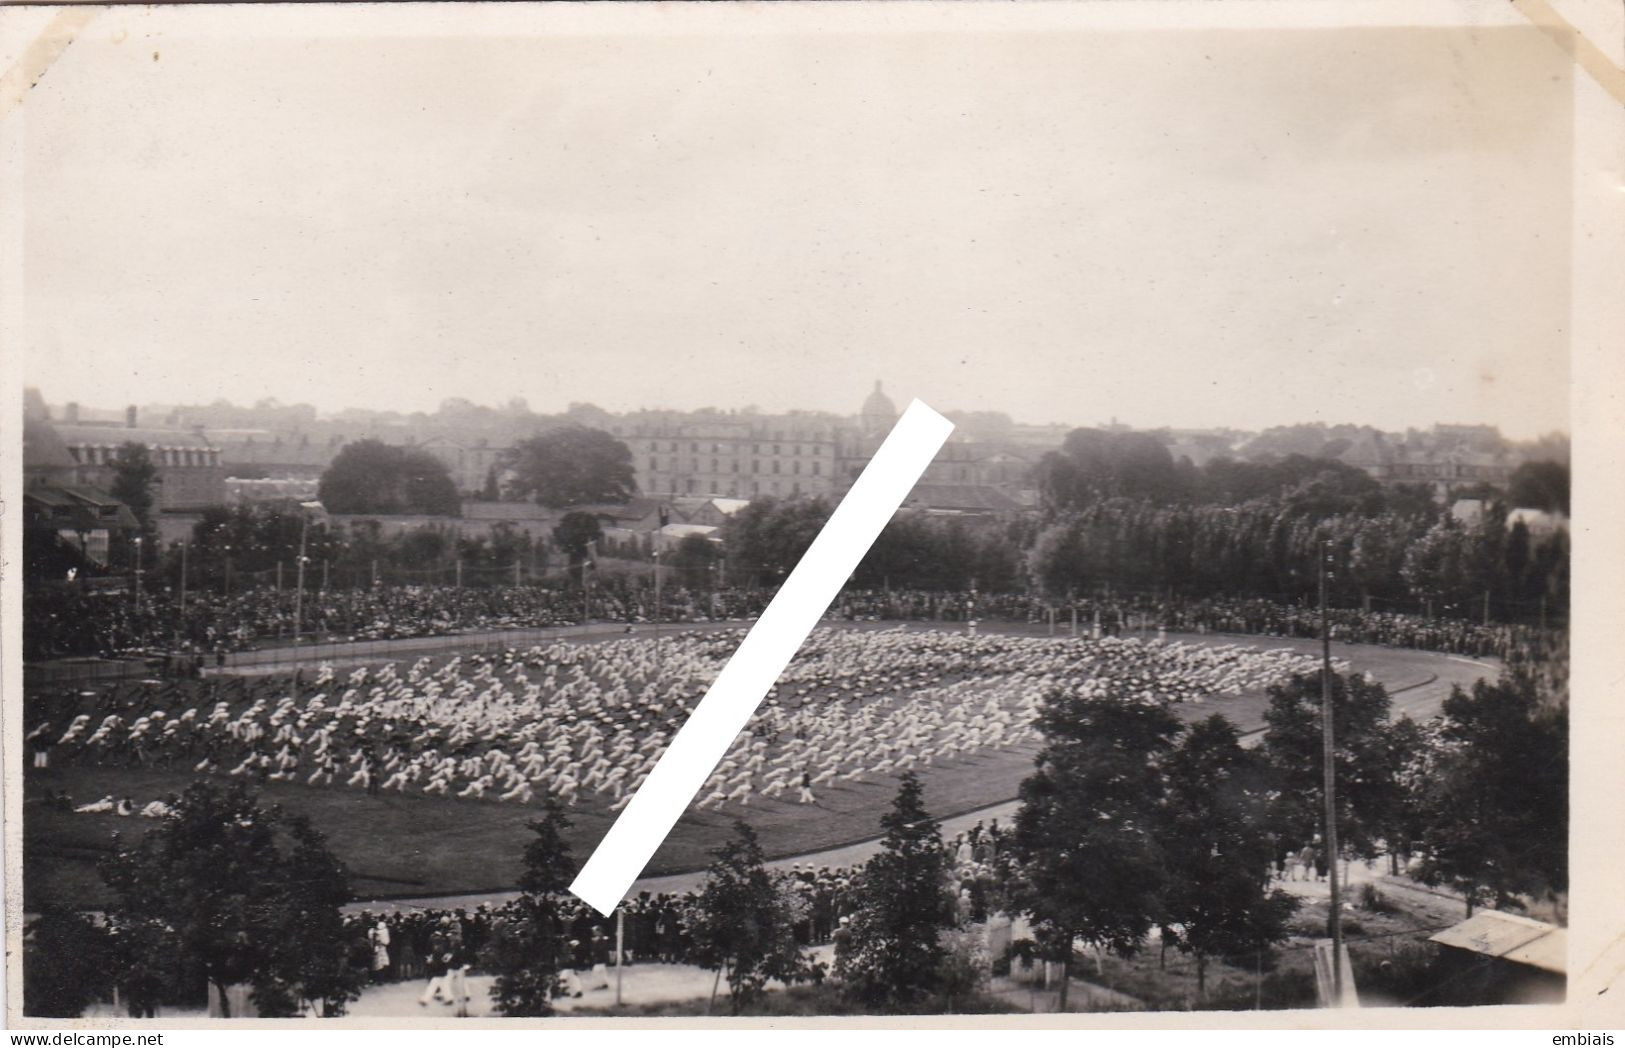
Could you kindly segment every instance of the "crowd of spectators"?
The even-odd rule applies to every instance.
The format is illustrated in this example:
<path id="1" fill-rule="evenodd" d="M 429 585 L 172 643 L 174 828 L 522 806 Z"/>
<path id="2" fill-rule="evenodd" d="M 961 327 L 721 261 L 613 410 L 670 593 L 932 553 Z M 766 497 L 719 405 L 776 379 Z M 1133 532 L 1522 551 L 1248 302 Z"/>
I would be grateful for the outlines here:
<path id="1" fill-rule="evenodd" d="M 656 621 L 654 591 L 645 581 L 612 576 L 582 588 L 532 585 L 506 587 L 394 586 L 348 590 L 309 590 L 297 605 L 292 590 L 261 587 L 231 594 L 189 593 L 183 607 L 176 593 L 95 592 L 62 587 L 27 592 L 24 602 L 24 657 L 31 661 L 77 656 L 113 656 L 150 652 L 221 653 L 291 642 L 297 621 L 302 639 L 308 641 L 368 641 L 450 634 L 462 631 L 566 626 L 588 621 L 640 624 Z M 1318 638 L 1321 626 L 1317 607 L 1259 599 L 1195 599 L 1125 596 L 1059 601 L 1024 593 L 845 590 L 826 613 L 836 621 L 918 621 L 1056 624 L 1105 635 L 1152 630 Z M 1335 640 L 1504 659 L 1549 645 L 1550 632 L 1537 627 L 1361 609 L 1333 609 L 1329 616 Z M 729 588 L 701 591 L 670 585 L 661 596 L 660 622 L 697 623 L 748 619 L 762 612 L 772 592 Z"/>
<path id="2" fill-rule="evenodd" d="M 356 908 L 346 914 L 353 964 L 369 969 L 377 983 L 434 978 L 441 965 L 463 966 L 477 975 L 483 950 L 505 922 L 520 919 L 520 909 L 514 900 L 451 908 Z M 613 966 L 617 961 L 617 932 L 620 936 L 620 963 L 698 964 L 690 929 L 701 892 L 639 892 L 623 904 L 618 918 L 607 918 L 572 896 L 559 899 L 570 956 L 560 992 L 569 993 L 589 971 Z M 950 871 L 944 890 L 954 898 L 955 916 L 960 925 L 983 922 L 1007 902 L 1003 895 L 1010 876 L 1007 833 L 994 818 L 989 825 L 981 822 L 945 841 Z M 862 866 L 832 866 L 796 862 L 775 874 L 800 900 L 804 918 L 793 928 L 797 944 L 807 948 L 841 943 L 841 929 L 856 908 Z"/>

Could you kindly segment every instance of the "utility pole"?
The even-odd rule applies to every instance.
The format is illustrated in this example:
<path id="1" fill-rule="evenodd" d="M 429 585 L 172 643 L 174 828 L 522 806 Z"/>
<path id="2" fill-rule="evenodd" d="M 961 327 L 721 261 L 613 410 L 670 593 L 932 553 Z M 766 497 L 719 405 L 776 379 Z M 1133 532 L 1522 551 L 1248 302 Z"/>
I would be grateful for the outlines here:
<path id="1" fill-rule="evenodd" d="M 586 551 L 586 556 L 583 560 L 581 568 L 582 576 L 583 602 L 583 617 L 582 624 L 587 625 L 591 617 L 589 583 L 589 572 L 595 553 L 594 544 L 589 542 Z"/>
<path id="2" fill-rule="evenodd" d="M 296 575 L 297 586 L 295 598 L 295 616 L 293 640 L 293 657 L 295 672 L 292 679 L 292 694 L 297 700 L 301 667 L 300 658 L 300 636 L 302 628 L 302 606 L 309 517 L 307 512 L 301 509 L 301 533 Z"/>
<path id="3" fill-rule="evenodd" d="M 463 563 L 460 555 L 455 562 L 455 587 L 461 590 L 463 583 Z"/>
<path id="4" fill-rule="evenodd" d="M 1335 751 L 1332 674 L 1327 586 L 1331 558 L 1329 541 L 1323 540 L 1319 580 L 1319 604 L 1322 640 L 1322 700 L 1323 770 L 1325 809 L 1325 841 L 1330 901 L 1330 927 L 1332 942 L 1332 998 L 1334 1007 L 1340 1006 L 1343 998 L 1341 965 L 1342 941 L 1338 868 L 1338 846 L 1335 792 Z"/>
<path id="5" fill-rule="evenodd" d="M 618 1007 L 622 1002 L 622 975 L 624 964 L 624 907 L 617 907 L 616 916 L 616 994 L 615 1002 Z"/>

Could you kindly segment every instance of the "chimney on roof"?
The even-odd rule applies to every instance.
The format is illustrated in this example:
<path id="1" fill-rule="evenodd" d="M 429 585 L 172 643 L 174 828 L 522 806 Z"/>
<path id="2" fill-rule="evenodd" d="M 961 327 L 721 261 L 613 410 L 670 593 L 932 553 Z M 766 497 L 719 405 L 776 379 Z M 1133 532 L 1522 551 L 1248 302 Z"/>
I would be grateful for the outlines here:
<path id="1" fill-rule="evenodd" d="M 65 405 L 64 411 L 65 415 L 65 421 L 69 424 L 77 424 L 79 421 L 79 406 L 77 402 L 70 402 Z"/>
<path id="2" fill-rule="evenodd" d="M 137 427 L 137 408 L 133 405 L 129 405 L 126 410 L 126 428 L 133 429 Z"/>

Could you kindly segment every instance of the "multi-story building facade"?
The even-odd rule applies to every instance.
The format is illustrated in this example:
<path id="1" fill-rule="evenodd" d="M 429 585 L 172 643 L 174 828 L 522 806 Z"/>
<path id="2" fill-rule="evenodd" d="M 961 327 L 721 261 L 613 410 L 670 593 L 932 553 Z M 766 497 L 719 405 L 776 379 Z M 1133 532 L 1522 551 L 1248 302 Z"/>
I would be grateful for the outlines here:
<path id="1" fill-rule="evenodd" d="M 187 512 L 225 503 L 225 474 L 217 448 L 200 431 L 139 426 L 135 407 L 128 409 L 124 426 L 86 423 L 45 423 L 51 426 L 75 462 L 76 483 L 104 490 L 112 489 L 115 462 L 122 444 L 132 442 L 144 445 L 156 470 L 154 508 L 164 512 Z"/>
<path id="2" fill-rule="evenodd" d="M 772 415 L 749 413 L 643 411 L 614 418 L 606 428 L 631 451 L 639 491 L 656 497 L 715 497 L 745 499 L 757 497 L 842 496 L 860 474 L 898 418 L 897 409 L 878 381 L 855 417 L 806 412 Z M 919 493 L 926 503 L 944 502 L 945 507 L 1008 508 L 1030 503 L 1032 467 L 1045 448 L 1023 441 L 988 441 L 956 437 L 945 446 L 922 477 Z"/>
<path id="3" fill-rule="evenodd" d="M 1360 468 L 1379 481 L 1388 484 L 1421 484 L 1431 486 L 1440 499 L 1453 487 L 1481 483 L 1504 485 L 1523 458 L 1502 439 L 1495 427 L 1440 424 L 1426 432 L 1413 430 L 1401 436 L 1389 436 L 1374 432 L 1365 434 L 1339 456 L 1342 462 Z"/>
<path id="4" fill-rule="evenodd" d="M 716 496 L 734 498 L 832 494 L 839 488 L 836 465 L 842 421 L 832 416 L 810 413 L 763 415 L 748 413 L 683 413 L 646 411 L 620 416 L 611 423 L 608 430 L 631 450 L 639 492 L 656 496 Z"/>

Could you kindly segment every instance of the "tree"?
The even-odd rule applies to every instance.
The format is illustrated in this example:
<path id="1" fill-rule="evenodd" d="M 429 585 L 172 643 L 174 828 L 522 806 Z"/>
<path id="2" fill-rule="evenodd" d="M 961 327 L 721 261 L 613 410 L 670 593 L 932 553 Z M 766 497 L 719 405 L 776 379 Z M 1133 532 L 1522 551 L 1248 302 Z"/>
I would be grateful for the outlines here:
<path id="1" fill-rule="evenodd" d="M 806 978 L 811 968 L 795 937 L 794 928 L 806 918 L 804 903 L 786 878 L 768 872 L 757 836 L 748 824 L 736 820 L 732 837 L 714 852 L 706 882 L 687 918 L 697 964 L 727 976 L 732 1014 L 762 997 L 768 979 L 777 979 L 787 984 Z"/>
<path id="2" fill-rule="evenodd" d="M 532 498 L 541 505 L 556 509 L 588 503 L 625 503 L 637 492 L 631 453 L 627 446 L 603 430 L 571 425 L 518 442 L 511 451 L 508 464 L 514 473 L 511 492 L 521 498 Z"/>
<path id="3" fill-rule="evenodd" d="M 495 925 L 481 961 L 495 977 L 489 990 L 494 1004 L 503 1015 L 538 1017 L 552 1014 L 552 1000 L 558 993 L 559 973 L 572 962 L 564 904 L 577 869 L 565 835 L 571 824 L 557 800 L 549 796 L 543 803 L 543 817 L 528 824 L 535 835 L 526 846 L 520 890 L 511 915 Z"/>
<path id="4" fill-rule="evenodd" d="M 330 513 L 396 515 L 400 514 L 457 515 L 460 511 L 459 496 L 444 464 L 424 450 L 385 444 L 375 439 L 365 439 L 345 446 L 322 475 L 318 488 L 319 498 Z"/>
<path id="5" fill-rule="evenodd" d="M 271 965 L 255 982 L 262 997 L 279 990 L 283 1007 L 291 1004 L 296 1013 L 301 999 L 321 1003 L 323 1018 L 343 1015 L 347 1003 L 359 997 L 367 970 L 350 963 L 350 939 L 341 910 L 352 898 L 348 872 L 340 860 L 328 849 L 325 838 L 302 813 L 287 817 L 286 824 L 291 843 L 282 873 L 285 892 L 281 904 L 270 916 L 279 923 Z M 269 1014 L 261 1001 L 261 1014 Z"/>
<path id="6" fill-rule="evenodd" d="M 1339 847 L 1356 856 L 1372 857 L 1397 802 L 1399 770 L 1388 721 L 1391 702 L 1382 685 L 1360 673 L 1332 674 L 1332 690 Z M 1287 843 L 1302 847 L 1322 832 L 1324 819 L 1324 751 L 1319 673 L 1300 675 L 1269 689 L 1270 702 L 1264 716 L 1267 728 L 1261 751 L 1273 772 L 1276 797 L 1271 820 L 1275 830 Z"/>
<path id="7" fill-rule="evenodd" d="M 1095 696 L 1057 688 L 1045 698 L 1036 723 L 1047 741 L 1035 759 L 1037 770 L 1022 782 L 1013 840 L 1021 870 L 1017 905 L 1034 920 L 1036 938 L 1047 957 L 1064 965 L 1060 1007 L 1065 1007 L 1073 944 L 1077 939 L 1126 956 L 1135 952 L 1162 913 L 1162 895 L 1169 867 L 1156 835 L 1164 789 L 1162 768 L 1181 724 L 1162 704 L 1110 694 Z"/>
<path id="8" fill-rule="evenodd" d="M 1549 461 L 1528 461 L 1517 466 L 1509 476 L 1507 497 L 1513 508 L 1529 508 L 1568 513 L 1570 500 L 1570 470 L 1565 464 Z"/>
<path id="9" fill-rule="evenodd" d="M 149 564 L 158 553 L 157 530 L 153 515 L 155 500 L 153 488 L 158 478 L 158 470 L 145 443 L 125 441 L 117 450 L 112 468 L 113 472 L 109 493 L 129 508 L 140 526 L 142 560 Z M 131 562 L 134 562 L 135 547 L 131 547 Z"/>
<path id="10" fill-rule="evenodd" d="M 670 564 L 682 585 L 692 589 L 702 588 L 710 584 L 712 568 L 723 556 L 717 544 L 703 535 L 691 534 L 680 540 L 670 558 Z"/>
<path id="11" fill-rule="evenodd" d="M 1385 763 L 1395 769 L 1395 787 L 1390 804 L 1382 818 L 1381 831 L 1391 873 L 1398 874 L 1409 861 L 1425 835 L 1428 818 L 1428 798 L 1432 787 L 1433 759 L 1437 744 L 1437 721 L 1427 725 L 1419 724 L 1407 716 L 1401 716 L 1386 732 L 1389 755 Z"/>
<path id="12" fill-rule="evenodd" d="M 190 786 L 177 802 L 173 813 L 131 847 L 115 841 L 115 853 L 103 864 L 102 875 L 118 896 L 112 915 L 121 923 L 151 922 L 163 928 L 166 953 L 173 959 L 197 964 L 224 1004 L 228 985 L 252 982 L 254 1000 L 262 1015 L 296 1015 L 299 997 L 319 996 L 342 1001 L 349 978 L 333 969 L 338 936 L 339 908 L 349 897 L 342 867 L 303 820 L 287 821 L 278 808 L 262 809 L 241 782 L 224 791 L 201 781 Z M 285 850 L 282 840 L 291 828 L 294 848 Z"/>
<path id="13" fill-rule="evenodd" d="M 725 542 L 730 577 L 741 580 L 752 579 L 758 584 L 777 585 L 799 561 L 823 527 L 831 512 L 830 505 L 818 498 L 775 499 L 759 497 L 731 516 L 726 527 Z"/>
<path id="14" fill-rule="evenodd" d="M 1266 818 L 1267 770 L 1256 751 L 1242 748 L 1234 725 L 1218 714 L 1190 727 L 1167 761 L 1167 816 L 1161 833 L 1168 858 L 1169 876 L 1163 918 L 1166 938 L 1196 959 L 1198 995 L 1205 995 L 1206 961 L 1214 955 L 1260 954 L 1288 937 L 1286 923 L 1298 906 L 1292 894 L 1269 888 L 1274 849 Z"/>
<path id="15" fill-rule="evenodd" d="M 567 553 L 572 565 L 578 564 L 587 559 L 591 544 L 600 540 L 603 534 L 599 521 L 594 515 L 580 511 L 572 511 L 564 514 L 552 532 L 554 542 Z"/>
<path id="16" fill-rule="evenodd" d="M 134 441 L 125 441 L 118 447 L 113 464 L 113 473 L 109 493 L 127 506 L 145 529 L 151 524 L 154 499 L 152 488 L 157 478 L 158 471 L 145 444 Z"/>
<path id="17" fill-rule="evenodd" d="M 858 999 L 868 1004 L 902 1007 L 918 1004 L 938 990 L 946 951 L 940 937 L 955 924 L 955 917 L 950 882 L 950 857 L 941 839 L 939 826 L 923 807 L 921 782 L 911 771 L 903 774 L 892 808 L 880 821 L 885 832 L 880 849 L 865 865 L 856 885 L 856 905 L 850 921 L 851 946 L 837 961 L 837 973 Z"/>
<path id="18" fill-rule="evenodd" d="M 1151 433 L 1115 432 L 1082 428 L 1068 432 L 1060 451 L 1044 455 L 1036 468 L 1036 480 L 1046 505 L 1056 509 L 1081 506 L 1092 500 L 1116 497 L 1151 500 L 1161 505 L 1187 496 L 1187 477 L 1178 469 L 1165 443 Z"/>
<path id="19" fill-rule="evenodd" d="M 1568 795 L 1568 728 L 1566 707 L 1543 704 L 1533 675 L 1512 670 L 1496 682 L 1478 680 L 1469 694 L 1456 687 L 1444 703 L 1430 774 L 1420 876 L 1428 883 L 1446 883 L 1464 895 L 1469 916 L 1475 905 L 1489 903 L 1502 909 L 1523 894 L 1567 889 Z"/>
<path id="20" fill-rule="evenodd" d="M 37 1017 L 72 1018 L 80 1016 L 88 1005 L 101 997 L 110 987 L 111 948 L 107 932 L 86 916 L 68 911 L 48 910 L 27 924 L 25 931 L 23 975 L 24 1015 Z"/>

